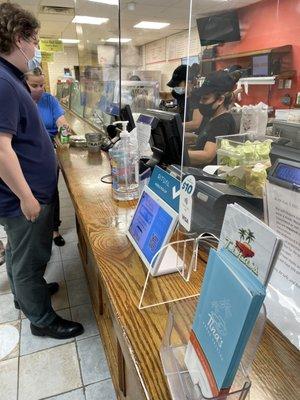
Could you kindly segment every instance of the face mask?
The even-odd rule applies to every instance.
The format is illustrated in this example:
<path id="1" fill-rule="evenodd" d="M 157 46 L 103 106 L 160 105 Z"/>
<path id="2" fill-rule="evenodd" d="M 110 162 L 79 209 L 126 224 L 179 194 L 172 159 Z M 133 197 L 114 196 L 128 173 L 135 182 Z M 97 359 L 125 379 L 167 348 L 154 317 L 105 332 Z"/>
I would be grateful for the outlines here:
<path id="1" fill-rule="evenodd" d="M 215 104 L 215 100 L 214 102 L 208 104 L 204 104 L 200 103 L 198 107 L 199 110 L 201 114 L 205 117 L 212 118 L 215 113 L 217 109 L 213 109 L 213 105 Z"/>
<path id="2" fill-rule="evenodd" d="M 41 51 L 39 49 L 35 48 L 35 54 L 33 58 L 31 59 L 28 58 L 23 50 L 19 47 L 19 49 L 25 58 L 26 58 L 27 62 L 27 66 L 29 71 L 34 69 L 40 66 L 42 59 Z"/>
<path id="3" fill-rule="evenodd" d="M 175 93 L 179 95 L 181 95 L 185 94 L 185 88 L 183 87 L 175 87 L 174 90 Z"/>

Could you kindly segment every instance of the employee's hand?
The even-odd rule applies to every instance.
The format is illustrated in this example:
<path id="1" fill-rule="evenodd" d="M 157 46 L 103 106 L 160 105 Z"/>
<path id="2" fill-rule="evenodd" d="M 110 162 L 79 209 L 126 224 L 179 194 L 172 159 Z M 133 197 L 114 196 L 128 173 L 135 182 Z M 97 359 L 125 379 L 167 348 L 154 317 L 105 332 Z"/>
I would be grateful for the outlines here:
<path id="1" fill-rule="evenodd" d="M 32 195 L 25 197 L 21 199 L 20 204 L 21 209 L 23 213 L 27 220 L 33 222 L 36 220 L 40 213 L 41 209 L 41 207 L 39 203 L 36 198 Z"/>

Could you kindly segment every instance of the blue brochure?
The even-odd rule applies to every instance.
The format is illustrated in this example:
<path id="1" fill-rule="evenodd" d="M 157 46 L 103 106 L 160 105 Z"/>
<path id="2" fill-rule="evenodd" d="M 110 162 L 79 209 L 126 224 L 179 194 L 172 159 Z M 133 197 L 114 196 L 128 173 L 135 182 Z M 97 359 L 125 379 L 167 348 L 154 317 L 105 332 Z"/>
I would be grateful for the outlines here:
<path id="1" fill-rule="evenodd" d="M 233 382 L 247 343 L 266 295 L 266 288 L 248 268 L 225 248 L 218 252 L 211 250 L 192 329 L 191 336 L 186 355 L 185 361 L 194 382 L 199 384 L 204 395 L 208 397 L 215 396 L 228 392 Z"/>

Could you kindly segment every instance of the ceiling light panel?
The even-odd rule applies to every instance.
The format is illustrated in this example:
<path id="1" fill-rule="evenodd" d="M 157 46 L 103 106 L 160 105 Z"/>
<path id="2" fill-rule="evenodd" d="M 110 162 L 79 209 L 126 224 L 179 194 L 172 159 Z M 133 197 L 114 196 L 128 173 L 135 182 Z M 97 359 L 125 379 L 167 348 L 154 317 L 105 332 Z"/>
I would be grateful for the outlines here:
<path id="1" fill-rule="evenodd" d="M 75 16 L 72 22 L 78 24 L 82 24 L 97 25 L 101 25 L 109 21 L 109 18 L 104 18 L 85 16 L 81 16 L 77 15 L 79 16 Z"/>
<path id="2" fill-rule="evenodd" d="M 119 4 L 119 0 L 89 0 L 89 1 L 97 3 L 105 4 L 113 6 L 118 6 Z"/>
<path id="3" fill-rule="evenodd" d="M 134 24 L 134 28 L 145 29 L 153 29 L 157 30 L 162 29 L 170 25 L 170 23 L 155 22 L 145 21 L 141 21 L 141 22 L 135 25 Z"/>
<path id="4" fill-rule="evenodd" d="M 63 39 L 60 39 L 62 43 L 67 44 L 78 44 L 80 41 L 77 39 L 67 39 L 61 38 Z"/>
<path id="5" fill-rule="evenodd" d="M 119 43 L 119 38 L 110 38 L 105 41 L 108 43 Z M 127 43 L 133 40 L 129 38 L 121 38 L 121 43 Z"/>

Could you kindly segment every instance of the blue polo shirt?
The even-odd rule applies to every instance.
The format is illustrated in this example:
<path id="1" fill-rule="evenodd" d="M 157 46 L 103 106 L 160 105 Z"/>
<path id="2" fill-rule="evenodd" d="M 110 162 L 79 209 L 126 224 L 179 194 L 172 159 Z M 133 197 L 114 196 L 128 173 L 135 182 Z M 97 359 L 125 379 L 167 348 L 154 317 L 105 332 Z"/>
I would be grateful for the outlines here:
<path id="1" fill-rule="evenodd" d="M 64 115 L 64 111 L 56 98 L 49 93 L 44 93 L 40 99 L 37 103 L 38 108 L 41 117 L 51 138 L 53 138 L 57 133 L 58 129 L 56 123 L 57 119 L 63 115 Z"/>
<path id="2" fill-rule="evenodd" d="M 12 147 L 18 158 L 22 171 L 27 182 L 37 200 L 42 204 L 49 204 L 53 201 L 57 180 L 57 164 L 52 142 L 41 119 L 35 102 L 32 100 L 28 86 L 23 82 L 23 74 L 14 66 L 0 57 L 0 134 L 4 133 L 8 133 L 12 135 Z M 19 199 L 0 178 L 0 217 L 14 217 L 22 215 Z"/>

